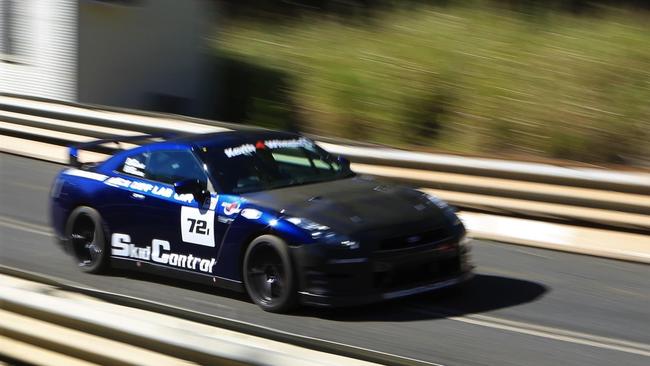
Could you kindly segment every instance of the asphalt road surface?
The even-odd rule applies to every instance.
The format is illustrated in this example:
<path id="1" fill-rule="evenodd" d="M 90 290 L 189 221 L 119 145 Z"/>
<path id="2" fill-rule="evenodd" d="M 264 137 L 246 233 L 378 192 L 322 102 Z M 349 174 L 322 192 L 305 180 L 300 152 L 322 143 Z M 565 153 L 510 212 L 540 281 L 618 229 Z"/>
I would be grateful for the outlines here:
<path id="1" fill-rule="evenodd" d="M 473 255 L 478 275 L 462 294 L 428 294 L 364 307 L 334 310 L 307 308 L 290 315 L 266 314 L 240 294 L 134 273 L 100 276 L 81 273 L 53 242 L 48 227 L 47 203 L 50 183 L 61 166 L 0 153 L 0 263 L 6 265 L 72 281 L 93 287 L 249 322 L 286 331 L 325 339 L 445 365 L 650 365 L 650 266 L 490 242 L 476 242 Z"/>

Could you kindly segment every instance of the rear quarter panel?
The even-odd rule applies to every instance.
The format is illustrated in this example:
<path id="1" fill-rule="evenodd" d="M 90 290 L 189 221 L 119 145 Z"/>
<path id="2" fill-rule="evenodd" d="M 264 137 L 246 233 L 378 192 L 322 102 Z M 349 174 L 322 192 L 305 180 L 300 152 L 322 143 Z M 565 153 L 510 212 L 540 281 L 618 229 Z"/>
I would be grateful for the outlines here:
<path id="1" fill-rule="evenodd" d="M 109 177 L 107 175 L 90 171 L 71 168 L 66 168 L 59 173 L 55 178 L 52 186 L 50 198 L 50 214 L 52 226 L 55 233 L 58 238 L 63 238 L 67 220 L 71 212 L 77 207 L 85 205 L 93 207 L 97 206 L 94 199 L 98 192 L 104 189 L 103 181 Z"/>

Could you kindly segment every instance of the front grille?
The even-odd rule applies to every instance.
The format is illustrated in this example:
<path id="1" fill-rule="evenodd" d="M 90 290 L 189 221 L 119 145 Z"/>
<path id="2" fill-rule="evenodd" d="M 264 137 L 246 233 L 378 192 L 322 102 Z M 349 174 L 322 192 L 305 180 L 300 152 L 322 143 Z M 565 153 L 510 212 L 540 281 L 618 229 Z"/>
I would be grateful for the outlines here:
<path id="1" fill-rule="evenodd" d="M 405 249 L 430 244 L 441 241 L 449 236 L 449 233 L 446 228 L 442 227 L 436 229 L 423 232 L 415 233 L 384 239 L 380 241 L 378 250 L 383 251 L 387 251 Z"/>
<path id="2" fill-rule="evenodd" d="M 375 272 L 373 276 L 374 287 L 381 290 L 389 290 L 428 283 L 458 274 L 460 270 L 460 261 L 458 256 L 456 256 L 431 262 L 414 265 L 402 265 L 385 271 Z"/>

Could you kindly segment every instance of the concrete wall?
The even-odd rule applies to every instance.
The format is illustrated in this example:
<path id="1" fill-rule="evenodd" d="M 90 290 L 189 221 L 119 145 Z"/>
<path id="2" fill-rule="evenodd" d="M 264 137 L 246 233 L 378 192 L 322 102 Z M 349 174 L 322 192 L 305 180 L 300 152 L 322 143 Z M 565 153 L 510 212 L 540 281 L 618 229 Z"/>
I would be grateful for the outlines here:
<path id="1" fill-rule="evenodd" d="M 0 93 L 14 93 L 70 101 L 74 101 L 76 97 L 77 0 L 0 0 L 0 59 Z M 7 41 L 11 44 L 9 48 L 11 52 L 7 53 Z"/>
<path id="2" fill-rule="evenodd" d="M 132 108 L 155 108 L 180 113 L 196 113 L 205 92 L 202 82 L 208 70 L 206 54 L 207 44 L 205 37 L 210 29 L 211 11 L 208 10 L 212 1 L 204 0 L 134 0 L 113 4 L 84 0 L 79 1 L 79 72 L 78 96 L 80 102 L 113 105 Z M 168 96 L 167 103 L 162 96 Z"/>

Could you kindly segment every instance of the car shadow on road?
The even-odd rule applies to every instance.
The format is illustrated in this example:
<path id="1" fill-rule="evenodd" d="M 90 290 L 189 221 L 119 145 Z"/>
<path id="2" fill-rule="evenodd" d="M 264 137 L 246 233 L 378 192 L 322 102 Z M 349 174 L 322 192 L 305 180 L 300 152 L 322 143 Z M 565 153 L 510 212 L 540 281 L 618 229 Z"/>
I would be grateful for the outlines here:
<path id="1" fill-rule="evenodd" d="M 547 287 L 539 283 L 513 278 L 494 275 L 476 274 L 474 278 L 458 289 L 444 290 L 360 306 L 336 308 L 328 308 L 305 306 L 299 308 L 286 316 L 298 318 L 318 318 L 327 320 L 348 322 L 413 321 L 442 318 L 487 312 L 531 302 L 537 300 L 550 290 Z M 246 294 L 205 285 L 133 271 L 125 271 L 119 274 L 111 273 L 116 277 L 122 277 L 176 287 L 248 303 L 254 306 Z"/>
<path id="2" fill-rule="evenodd" d="M 295 316 L 316 317 L 335 321 L 356 322 L 389 321 L 414 321 L 480 313 L 506 308 L 534 301 L 543 296 L 549 289 L 544 285 L 534 282 L 514 278 L 492 275 L 478 274 L 462 288 L 447 290 L 412 296 L 396 300 L 357 307 L 332 309 L 312 308 L 303 308 L 296 312 Z"/>

